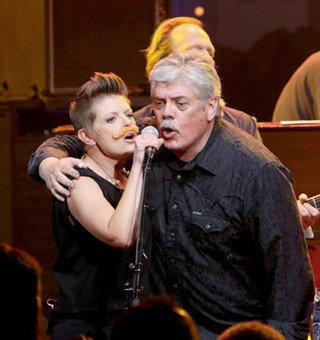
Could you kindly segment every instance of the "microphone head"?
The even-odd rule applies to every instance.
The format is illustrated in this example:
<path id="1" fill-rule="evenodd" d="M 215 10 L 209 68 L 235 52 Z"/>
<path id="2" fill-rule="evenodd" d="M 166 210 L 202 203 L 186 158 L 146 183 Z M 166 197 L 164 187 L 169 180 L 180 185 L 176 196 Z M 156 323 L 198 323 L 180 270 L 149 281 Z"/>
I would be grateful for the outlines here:
<path id="1" fill-rule="evenodd" d="M 147 125 L 149 126 L 144 127 L 142 131 L 141 132 L 142 135 L 148 133 L 152 133 L 157 137 L 159 137 L 159 133 L 157 129 L 153 126 L 151 125 Z"/>

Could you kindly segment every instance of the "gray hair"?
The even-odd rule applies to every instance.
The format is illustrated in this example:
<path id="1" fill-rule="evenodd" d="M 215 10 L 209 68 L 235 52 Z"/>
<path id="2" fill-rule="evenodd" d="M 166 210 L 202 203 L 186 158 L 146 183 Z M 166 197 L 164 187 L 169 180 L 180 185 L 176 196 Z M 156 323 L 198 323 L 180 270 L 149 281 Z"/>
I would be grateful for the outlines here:
<path id="1" fill-rule="evenodd" d="M 192 50 L 191 51 L 175 52 L 155 64 L 149 76 L 149 80 L 151 89 L 151 96 L 157 83 L 171 83 L 177 80 L 181 80 L 192 87 L 194 93 L 204 104 L 213 97 L 219 97 L 219 111 L 221 111 L 225 104 L 222 98 L 221 82 L 216 70 L 214 62 L 209 54 L 206 51 Z"/>

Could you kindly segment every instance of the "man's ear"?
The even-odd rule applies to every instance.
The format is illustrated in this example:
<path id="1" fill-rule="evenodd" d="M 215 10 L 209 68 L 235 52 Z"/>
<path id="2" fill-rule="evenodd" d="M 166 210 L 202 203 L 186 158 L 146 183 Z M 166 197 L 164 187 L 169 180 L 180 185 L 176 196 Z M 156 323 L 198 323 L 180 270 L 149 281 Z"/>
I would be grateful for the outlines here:
<path id="1" fill-rule="evenodd" d="M 84 129 L 83 128 L 78 131 L 78 136 L 79 138 L 85 145 L 92 146 L 96 144 L 96 142 L 92 136 Z"/>
<path id="2" fill-rule="evenodd" d="M 218 114 L 219 110 L 219 98 L 217 97 L 211 97 L 213 98 L 209 99 L 207 104 L 208 106 L 208 116 L 207 114 L 208 121 L 212 121 Z"/>

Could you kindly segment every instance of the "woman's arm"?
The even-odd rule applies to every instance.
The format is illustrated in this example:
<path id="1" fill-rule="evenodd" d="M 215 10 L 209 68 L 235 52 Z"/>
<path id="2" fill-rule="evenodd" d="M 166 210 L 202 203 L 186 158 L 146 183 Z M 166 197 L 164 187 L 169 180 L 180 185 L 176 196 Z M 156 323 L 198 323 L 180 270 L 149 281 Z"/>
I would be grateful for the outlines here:
<path id="1" fill-rule="evenodd" d="M 143 162 L 145 155 L 145 147 L 152 146 L 157 149 L 162 145 L 163 140 L 157 138 L 152 132 L 136 137 L 135 143 L 135 148 L 132 165 L 125 189 L 119 202 L 115 210 L 105 198 L 98 184 L 90 177 L 81 176 L 77 181 L 74 181 L 74 187 L 72 191 L 71 196 L 67 198 L 68 207 L 73 216 L 91 233 L 97 238 L 106 243 L 114 247 L 121 248 L 126 248 L 132 245 L 136 238 L 139 213 L 139 209 L 141 205 L 143 181 Z"/>

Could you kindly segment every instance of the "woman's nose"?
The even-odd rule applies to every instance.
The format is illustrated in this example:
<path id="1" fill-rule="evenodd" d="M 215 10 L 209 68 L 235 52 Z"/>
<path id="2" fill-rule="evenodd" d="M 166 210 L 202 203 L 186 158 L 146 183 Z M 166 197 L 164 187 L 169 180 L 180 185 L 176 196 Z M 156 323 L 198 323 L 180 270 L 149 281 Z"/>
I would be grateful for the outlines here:
<path id="1" fill-rule="evenodd" d="M 128 117 L 130 116 L 125 115 L 123 119 L 125 125 L 127 126 L 132 125 L 133 121 L 133 117 Z"/>

